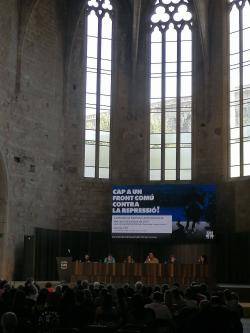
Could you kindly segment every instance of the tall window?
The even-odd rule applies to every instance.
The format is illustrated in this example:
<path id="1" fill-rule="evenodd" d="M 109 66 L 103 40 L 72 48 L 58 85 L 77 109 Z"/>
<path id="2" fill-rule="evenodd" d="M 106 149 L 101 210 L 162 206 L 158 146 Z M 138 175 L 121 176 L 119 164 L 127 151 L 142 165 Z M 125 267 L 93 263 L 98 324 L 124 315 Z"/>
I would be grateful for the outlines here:
<path id="1" fill-rule="evenodd" d="M 228 6 L 229 4 L 230 38 L 230 176 L 232 177 L 250 176 L 250 5 L 249 0 L 230 0 Z"/>
<path id="2" fill-rule="evenodd" d="M 84 134 L 84 177 L 97 178 L 109 178 L 110 174 L 110 127 L 111 105 L 112 44 L 112 16 L 113 12 L 112 1 L 106 0 L 91 0 L 87 2 L 86 13 L 86 63 L 85 67 L 86 81 L 84 115 L 84 123 L 85 127 Z"/>
<path id="3" fill-rule="evenodd" d="M 193 23 L 191 1 L 187 0 L 156 0 L 154 6 L 154 12 L 151 18 L 151 57 L 150 112 L 150 179 L 164 181 L 187 180 L 191 180 L 192 162 L 192 49 L 192 27 Z"/>

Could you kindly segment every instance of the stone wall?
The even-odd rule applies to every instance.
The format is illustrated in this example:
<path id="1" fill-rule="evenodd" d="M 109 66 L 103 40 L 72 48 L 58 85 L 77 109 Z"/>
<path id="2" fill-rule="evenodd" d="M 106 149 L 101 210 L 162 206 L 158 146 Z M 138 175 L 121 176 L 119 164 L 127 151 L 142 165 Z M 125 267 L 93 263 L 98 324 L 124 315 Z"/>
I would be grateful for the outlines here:
<path id="1" fill-rule="evenodd" d="M 115 26 L 113 106 L 112 115 L 112 181 L 92 181 L 83 179 L 82 145 L 83 101 L 83 55 L 84 21 L 83 8 L 85 1 L 77 0 L 68 2 L 63 0 L 1 0 L 0 8 L 0 150 L 7 179 L 8 188 L 1 192 L 2 200 L 9 200 L 6 214 L 0 214 L 2 223 L 1 254 L 5 248 L 4 272 L 6 276 L 13 276 L 14 266 L 20 273 L 22 262 L 23 236 L 34 232 L 35 227 L 64 230 L 109 231 L 111 218 L 111 184 L 148 183 L 149 150 L 148 73 L 148 45 L 147 23 L 150 1 L 142 1 L 138 46 L 138 58 L 134 59 L 136 42 L 131 38 L 137 34 L 133 30 L 133 1 L 117 0 L 117 16 L 114 21 Z M 198 28 L 195 32 L 194 111 L 194 144 L 194 182 L 214 182 L 219 185 L 218 206 L 218 230 L 223 231 L 250 231 L 249 215 L 249 180 L 228 181 L 227 168 L 227 92 L 228 84 L 226 51 L 227 47 L 227 25 L 224 0 L 198 0 L 195 7 L 198 18 Z"/>
<path id="2" fill-rule="evenodd" d="M 112 182 L 92 182 L 81 179 L 82 171 L 82 145 L 80 141 L 82 128 L 80 124 L 82 120 L 82 73 L 78 71 L 82 66 L 83 51 L 79 45 L 83 45 L 84 18 L 83 14 L 71 22 L 79 22 L 69 28 L 72 42 L 68 60 L 69 66 L 67 70 L 67 105 L 65 113 L 65 133 L 69 134 L 69 140 L 65 143 L 66 153 L 66 176 L 68 204 L 65 214 L 65 220 L 61 226 L 68 228 L 95 230 L 107 230 L 110 226 L 111 196 L 111 183 L 148 183 L 148 175 L 149 153 L 148 148 L 149 140 L 148 136 L 149 130 L 148 96 L 149 86 L 147 81 L 148 69 L 147 55 L 149 51 L 148 47 L 147 20 L 149 16 L 150 2 L 142 2 L 139 36 L 139 48 L 138 59 L 134 59 L 132 36 L 133 16 L 133 8 L 125 5 L 125 1 L 121 1 L 118 7 L 117 18 L 118 25 L 115 37 L 115 56 L 114 60 L 115 70 L 114 103 L 112 123 Z M 224 0 L 195 1 L 197 28 L 194 35 L 194 41 L 196 46 L 194 56 L 194 86 L 193 161 L 193 178 L 195 182 L 212 182 L 218 184 L 218 230 L 222 232 L 227 231 L 240 231 L 249 230 L 247 214 L 247 199 L 249 195 L 248 181 L 228 181 L 227 126 L 228 122 L 227 103 L 228 74 L 227 70 L 228 62 L 224 52 L 228 49 L 227 40 L 227 20 Z M 136 72 L 132 72 L 134 60 L 136 64 Z M 79 15 L 79 9 L 71 12 L 75 15 Z M 243 191 L 239 196 L 239 188 Z"/>
<path id="3" fill-rule="evenodd" d="M 138 161 L 141 161 L 141 154 L 137 154 L 137 162 L 133 163 L 134 151 L 135 147 L 131 135 L 135 136 L 136 128 L 139 121 L 135 122 L 130 112 L 131 102 L 129 87 L 131 71 L 131 55 L 129 41 L 131 38 L 131 23 L 129 7 L 124 5 L 125 1 L 119 2 L 118 16 L 114 23 L 117 28 L 114 58 L 114 65 L 115 69 L 113 97 L 114 102 L 112 122 L 112 181 L 92 181 L 83 179 L 83 163 L 82 159 L 83 143 L 81 139 L 83 131 L 83 71 L 80 71 L 83 67 L 84 10 L 84 4 L 78 1 L 72 6 L 71 11 L 69 29 L 68 35 L 71 36 L 68 46 L 66 74 L 67 76 L 67 91 L 65 107 L 65 141 L 65 206 L 64 217 L 61 221 L 61 229 L 70 230 L 108 231 L 110 227 L 111 215 L 111 186 L 112 182 L 129 182 L 133 181 L 133 169 L 137 168 Z M 137 143 L 138 137 L 134 137 L 135 143 Z M 133 154 L 129 156 L 129 149 Z M 129 163 L 132 168 L 127 168 Z M 145 172 L 145 168 L 140 172 Z M 76 6 L 77 10 L 73 7 Z"/>
<path id="4" fill-rule="evenodd" d="M 14 267 L 18 270 L 18 266 L 22 264 L 23 238 L 24 234 L 33 234 L 34 227 L 57 228 L 61 210 L 60 200 L 63 187 L 63 104 L 63 37 L 58 18 L 57 1 L 45 0 L 32 2 L 34 7 L 30 8 L 31 0 L 25 8 L 26 3 L 12 0 L 2 0 L 0 6 L 0 20 L 1 24 L 0 45 L 0 93 L 1 97 L 0 116 L 0 147 L 7 170 L 8 180 L 8 219 L 4 233 L 5 250 L 5 266 L 4 271 L 6 276 L 13 276 Z"/>

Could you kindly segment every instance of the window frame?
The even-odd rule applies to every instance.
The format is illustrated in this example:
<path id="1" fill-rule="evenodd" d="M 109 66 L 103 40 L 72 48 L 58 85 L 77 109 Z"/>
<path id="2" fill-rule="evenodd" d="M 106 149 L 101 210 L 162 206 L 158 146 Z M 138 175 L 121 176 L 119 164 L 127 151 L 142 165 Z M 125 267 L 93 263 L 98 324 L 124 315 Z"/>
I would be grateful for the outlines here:
<path id="1" fill-rule="evenodd" d="M 226 7 L 227 25 L 227 45 L 228 43 L 227 52 L 228 75 L 227 104 L 227 119 L 228 117 L 227 126 L 227 149 L 228 153 L 227 170 L 228 175 L 227 177 L 230 182 L 239 181 L 250 179 L 250 175 L 244 175 L 244 166 L 247 164 L 244 164 L 244 127 L 249 125 L 245 125 L 243 120 L 244 116 L 244 98 L 243 93 L 244 89 L 243 78 L 243 69 L 244 65 L 243 58 L 243 29 L 244 31 L 243 22 L 243 12 L 246 1 L 250 4 L 249 0 L 234 0 L 230 2 L 227 0 L 225 2 Z M 240 138 L 239 136 L 240 152 L 239 150 L 240 158 L 240 175 L 235 177 L 231 176 L 231 168 L 235 166 L 231 164 L 231 130 L 234 128 L 231 128 L 231 120 L 230 97 L 231 90 L 230 77 L 231 72 L 230 55 L 230 40 L 231 36 L 230 27 L 230 15 L 231 11 L 234 6 L 236 6 L 239 12 L 239 71 L 240 75 L 239 82 L 240 83 L 239 90 L 240 97 L 239 98 L 239 115 L 240 119 L 239 124 Z M 242 4 L 238 4 L 239 1 L 242 1 Z"/>
<path id="2" fill-rule="evenodd" d="M 147 62 L 147 89 L 148 127 L 148 141 L 147 145 L 148 147 L 147 178 L 150 183 L 191 183 L 194 179 L 194 129 L 195 119 L 194 115 L 195 95 L 194 83 L 195 81 L 194 72 L 196 55 L 195 50 L 195 44 L 197 43 L 196 28 L 197 24 L 196 19 L 196 14 L 194 1 L 191 0 L 187 3 L 182 0 L 180 2 L 188 7 L 188 11 L 192 14 L 192 19 L 190 23 L 184 22 L 181 28 L 176 29 L 177 40 L 177 50 L 181 48 L 181 33 L 185 26 L 189 26 L 192 37 L 192 63 L 191 68 L 192 92 L 191 96 L 186 96 L 191 98 L 191 179 L 180 179 L 180 173 L 181 169 L 180 164 L 181 142 L 180 139 L 181 133 L 180 129 L 181 115 L 181 92 L 180 88 L 181 78 L 181 60 L 180 51 L 177 51 L 177 73 L 176 78 L 177 78 L 176 101 L 176 117 L 178 120 L 176 126 L 176 167 L 175 172 L 176 176 L 176 180 L 166 180 L 165 173 L 165 149 L 166 151 L 165 142 L 165 115 L 166 111 L 165 107 L 165 103 L 163 95 L 161 97 L 161 120 L 162 124 L 161 135 L 161 179 L 156 180 L 150 178 L 150 159 L 151 141 L 150 137 L 151 133 L 151 102 L 150 104 L 151 96 L 150 92 L 151 80 L 151 34 L 160 23 L 152 24 L 151 18 L 158 4 L 156 5 L 154 0 L 149 6 L 147 18 L 147 55 L 148 53 Z M 166 43 L 162 42 L 162 54 L 164 53 L 164 58 L 162 57 L 161 83 L 165 82 L 163 73 L 165 72 L 164 60 L 166 55 L 165 51 Z M 162 40 L 163 40 L 169 28 L 165 28 L 165 32 L 162 32 Z M 161 88 L 165 95 L 165 87 L 163 83 Z M 174 23 L 170 20 L 176 27 L 178 23 Z M 179 37 L 179 44 L 178 42 Z"/>
<path id="3" fill-rule="evenodd" d="M 87 27 L 88 23 L 88 16 L 93 9 L 96 13 L 102 4 L 96 8 L 88 4 L 89 0 L 86 0 L 83 9 L 83 30 L 82 34 L 83 38 L 82 66 L 83 74 L 82 78 L 83 80 L 82 88 L 83 93 L 81 113 L 82 114 L 81 139 L 81 157 L 81 178 L 85 181 L 107 183 L 111 181 L 112 177 L 112 164 L 111 166 L 112 142 L 113 111 L 114 105 L 114 85 L 116 69 L 116 62 L 115 39 L 117 34 L 115 33 L 117 25 L 117 5 L 115 0 L 109 0 L 113 8 L 111 11 L 105 10 L 102 16 L 102 20 L 106 13 L 110 13 L 110 17 L 112 21 L 111 57 L 111 73 L 110 102 L 110 129 L 109 133 L 110 137 L 109 146 L 109 176 L 106 178 L 99 178 L 100 136 L 100 102 L 96 104 L 96 123 L 95 136 L 96 140 L 95 149 L 95 176 L 93 177 L 85 176 L 85 151 L 86 141 L 85 137 L 86 129 L 86 97 L 87 93 L 86 89 L 87 75 L 87 53 L 88 31 Z M 100 65 L 101 61 L 100 55 L 101 49 L 100 47 L 102 38 L 101 34 L 102 30 L 99 30 L 100 20 L 97 14 L 98 20 L 98 38 L 97 54 L 99 50 L 99 57 L 97 56 L 97 88 L 97 94 L 99 94 L 98 100 L 100 101 L 100 83 L 101 69 Z M 98 62 L 99 64 L 99 73 L 98 70 Z M 100 4 L 100 0 L 96 1 Z"/>

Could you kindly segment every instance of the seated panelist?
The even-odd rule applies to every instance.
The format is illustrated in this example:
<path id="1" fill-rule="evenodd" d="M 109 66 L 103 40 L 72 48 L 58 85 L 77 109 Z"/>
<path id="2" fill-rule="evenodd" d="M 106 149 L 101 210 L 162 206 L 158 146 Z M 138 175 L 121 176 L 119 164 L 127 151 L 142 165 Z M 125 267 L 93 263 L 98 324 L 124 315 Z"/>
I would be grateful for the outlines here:
<path id="1" fill-rule="evenodd" d="M 132 264 L 136 262 L 135 261 L 131 255 L 127 256 L 127 257 L 124 261 L 124 263 Z"/>
<path id="2" fill-rule="evenodd" d="M 115 258 L 111 255 L 113 254 L 108 254 L 108 255 L 106 258 L 105 256 L 104 263 L 109 264 L 114 264 L 115 262 Z"/>
<path id="3" fill-rule="evenodd" d="M 198 263 L 202 265 L 206 265 L 208 262 L 207 255 L 206 254 L 202 254 L 198 259 Z"/>
<path id="4" fill-rule="evenodd" d="M 157 264 L 159 263 L 159 259 L 154 256 L 153 252 L 150 252 L 147 257 L 145 261 L 145 263 L 153 264 Z"/>
<path id="5" fill-rule="evenodd" d="M 90 255 L 89 254 L 85 254 L 82 260 L 81 261 L 81 262 L 86 263 L 91 263 Z"/>
<path id="6" fill-rule="evenodd" d="M 175 264 L 177 259 L 176 259 L 175 255 L 171 254 L 169 257 L 169 263 L 174 264 Z"/>

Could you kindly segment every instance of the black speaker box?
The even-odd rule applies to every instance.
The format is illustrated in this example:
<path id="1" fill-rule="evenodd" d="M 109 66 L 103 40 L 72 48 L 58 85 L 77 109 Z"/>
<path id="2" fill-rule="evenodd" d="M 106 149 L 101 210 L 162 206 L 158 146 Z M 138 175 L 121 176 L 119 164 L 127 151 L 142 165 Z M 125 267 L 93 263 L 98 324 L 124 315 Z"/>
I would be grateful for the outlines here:
<path id="1" fill-rule="evenodd" d="M 24 238 L 24 256 L 23 275 L 23 279 L 26 280 L 26 279 L 31 277 L 35 278 L 34 273 L 35 275 L 35 237 L 30 235 L 25 235 Z"/>

